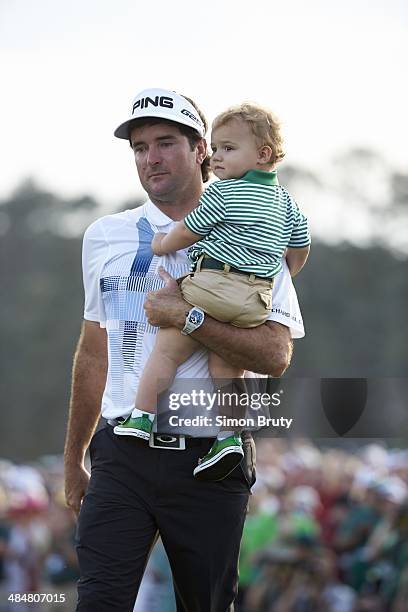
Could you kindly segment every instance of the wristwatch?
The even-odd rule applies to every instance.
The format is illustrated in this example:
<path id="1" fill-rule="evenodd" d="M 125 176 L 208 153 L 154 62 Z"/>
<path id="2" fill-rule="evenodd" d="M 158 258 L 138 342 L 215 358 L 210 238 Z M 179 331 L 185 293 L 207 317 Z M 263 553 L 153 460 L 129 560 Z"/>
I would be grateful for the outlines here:
<path id="1" fill-rule="evenodd" d="M 201 326 L 204 321 L 205 314 L 200 308 L 196 307 L 192 307 L 190 311 L 186 313 L 186 318 L 184 327 L 181 331 L 181 334 L 186 335 L 190 334 Z"/>

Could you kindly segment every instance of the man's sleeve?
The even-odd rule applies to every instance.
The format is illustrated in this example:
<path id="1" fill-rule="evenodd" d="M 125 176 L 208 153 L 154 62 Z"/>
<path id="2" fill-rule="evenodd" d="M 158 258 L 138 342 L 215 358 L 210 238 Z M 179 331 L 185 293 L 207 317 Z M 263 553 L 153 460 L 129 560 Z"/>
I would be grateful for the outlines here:
<path id="1" fill-rule="evenodd" d="M 95 221 L 86 231 L 84 235 L 82 253 L 82 259 L 83 281 L 85 298 L 84 309 L 84 319 L 91 321 L 99 322 L 101 327 L 105 327 L 106 318 L 101 295 L 100 280 L 101 272 L 106 254 L 107 244 L 100 221 Z"/>
<path id="2" fill-rule="evenodd" d="M 282 260 L 282 269 L 274 278 L 274 282 L 272 292 L 272 310 L 268 320 L 275 321 L 287 326 L 290 330 L 293 339 L 304 337 L 305 333 L 302 317 L 296 292 L 284 257 Z"/>
<path id="3" fill-rule="evenodd" d="M 198 206 L 185 217 L 184 222 L 187 228 L 194 233 L 204 236 L 208 234 L 213 228 L 217 224 L 224 220 L 225 216 L 225 202 L 222 194 L 216 184 L 211 184 L 206 190 L 200 198 Z"/>
<path id="4" fill-rule="evenodd" d="M 308 223 L 306 216 L 302 214 L 296 202 L 291 198 L 291 203 L 293 214 L 293 221 L 292 232 L 288 247 L 293 248 L 302 248 L 310 245 L 311 239 Z"/>

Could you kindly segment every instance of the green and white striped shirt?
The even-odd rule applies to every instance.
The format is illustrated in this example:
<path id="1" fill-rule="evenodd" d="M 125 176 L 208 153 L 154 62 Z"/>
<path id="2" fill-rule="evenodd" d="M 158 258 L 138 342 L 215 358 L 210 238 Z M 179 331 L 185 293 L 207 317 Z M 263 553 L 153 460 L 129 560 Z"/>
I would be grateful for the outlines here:
<path id="1" fill-rule="evenodd" d="M 203 253 L 239 269 L 263 277 L 272 278 L 282 269 L 281 260 L 286 247 L 296 248 L 307 247 L 310 243 L 310 236 L 307 219 L 300 211 L 296 203 L 284 187 L 279 185 L 276 171 L 270 172 L 251 170 L 239 179 L 232 179 L 214 182 L 204 192 L 197 207 L 185 217 L 184 222 L 187 228 L 204 237 L 189 249 L 189 259 L 195 263 Z"/>

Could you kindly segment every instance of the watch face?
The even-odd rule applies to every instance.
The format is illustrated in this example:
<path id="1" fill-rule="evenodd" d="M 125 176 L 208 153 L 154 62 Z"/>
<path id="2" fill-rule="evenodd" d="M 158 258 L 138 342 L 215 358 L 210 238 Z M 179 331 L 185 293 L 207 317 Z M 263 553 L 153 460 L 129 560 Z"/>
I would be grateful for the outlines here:
<path id="1" fill-rule="evenodd" d="M 197 325 L 201 323 L 202 322 L 204 317 L 202 312 L 196 309 L 195 309 L 191 311 L 189 316 L 189 320 L 193 325 Z"/>

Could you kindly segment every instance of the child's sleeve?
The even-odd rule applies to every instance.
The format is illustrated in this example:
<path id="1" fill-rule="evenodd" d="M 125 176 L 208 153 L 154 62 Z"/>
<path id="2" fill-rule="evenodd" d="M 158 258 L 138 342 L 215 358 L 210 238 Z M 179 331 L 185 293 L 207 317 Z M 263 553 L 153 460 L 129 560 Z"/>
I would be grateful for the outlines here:
<path id="1" fill-rule="evenodd" d="M 198 206 L 184 218 L 184 223 L 189 230 L 197 234 L 204 236 L 208 234 L 213 228 L 216 225 L 225 219 L 225 202 L 222 194 L 216 184 L 211 184 L 205 191 L 200 198 Z"/>
<path id="2" fill-rule="evenodd" d="M 311 243 L 311 239 L 307 217 L 300 211 L 298 206 L 296 202 L 291 198 L 292 213 L 293 217 L 292 231 L 290 239 L 287 247 L 294 248 L 303 248 L 309 246 Z"/>

